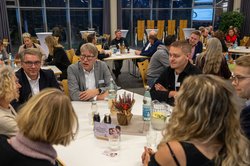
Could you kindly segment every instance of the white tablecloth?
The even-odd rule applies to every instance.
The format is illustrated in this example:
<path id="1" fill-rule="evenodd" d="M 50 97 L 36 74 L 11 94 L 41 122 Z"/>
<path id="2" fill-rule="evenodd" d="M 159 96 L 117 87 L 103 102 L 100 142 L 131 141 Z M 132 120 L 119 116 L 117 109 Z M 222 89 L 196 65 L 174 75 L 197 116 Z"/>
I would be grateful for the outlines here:
<path id="1" fill-rule="evenodd" d="M 58 153 L 59 158 L 64 161 L 67 166 L 85 166 L 83 165 L 91 166 L 95 166 L 99 165 L 106 166 L 136 166 L 141 165 L 141 155 L 143 151 L 143 148 L 146 144 L 146 136 L 141 136 L 121 135 L 121 146 L 118 156 L 114 157 L 109 157 L 103 154 L 104 150 L 109 150 L 108 145 L 108 141 L 95 138 L 93 134 L 93 126 L 89 124 L 88 115 L 91 111 L 90 109 L 91 103 L 89 102 L 77 102 L 73 101 L 72 103 L 75 110 L 79 119 L 79 126 L 80 124 L 79 132 L 76 139 L 70 145 L 66 147 L 60 146 L 55 146 Z M 135 103 L 131 112 L 136 115 L 142 115 L 142 104 L 143 96 L 134 93 Z M 98 108 L 98 112 L 100 113 L 102 119 L 105 113 L 109 112 L 105 104 L 108 104 L 104 101 L 97 101 Z M 125 90 L 119 90 L 117 94 L 122 94 Z"/>

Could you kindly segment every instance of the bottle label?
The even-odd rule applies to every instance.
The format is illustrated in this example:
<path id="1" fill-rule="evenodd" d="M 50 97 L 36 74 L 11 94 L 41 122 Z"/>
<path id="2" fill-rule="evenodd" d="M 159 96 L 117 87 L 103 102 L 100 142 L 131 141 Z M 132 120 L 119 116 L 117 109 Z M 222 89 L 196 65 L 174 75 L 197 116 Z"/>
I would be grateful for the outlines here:
<path id="1" fill-rule="evenodd" d="M 151 107 L 147 105 L 143 105 L 143 120 L 150 120 Z"/>

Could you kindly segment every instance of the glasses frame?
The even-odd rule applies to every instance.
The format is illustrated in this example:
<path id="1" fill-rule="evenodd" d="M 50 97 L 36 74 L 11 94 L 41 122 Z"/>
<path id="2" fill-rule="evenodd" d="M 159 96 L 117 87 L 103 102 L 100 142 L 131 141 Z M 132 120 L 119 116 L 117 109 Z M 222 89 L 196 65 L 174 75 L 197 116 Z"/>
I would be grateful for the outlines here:
<path id="1" fill-rule="evenodd" d="M 250 78 L 250 76 L 246 76 L 234 75 L 232 74 L 230 78 L 230 79 L 236 83 L 237 85 L 239 82 L 239 81 L 249 78 Z"/>
<path id="2" fill-rule="evenodd" d="M 38 66 L 41 65 L 41 61 L 37 61 L 33 62 L 29 61 L 24 61 L 23 63 L 28 66 L 31 67 L 34 65 L 34 66 Z"/>
<path id="3" fill-rule="evenodd" d="M 90 56 L 82 55 L 81 53 L 80 58 L 83 60 L 85 60 L 85 58 L 89 61 L 93 59 L 95 56 L 94 55 Z"/>

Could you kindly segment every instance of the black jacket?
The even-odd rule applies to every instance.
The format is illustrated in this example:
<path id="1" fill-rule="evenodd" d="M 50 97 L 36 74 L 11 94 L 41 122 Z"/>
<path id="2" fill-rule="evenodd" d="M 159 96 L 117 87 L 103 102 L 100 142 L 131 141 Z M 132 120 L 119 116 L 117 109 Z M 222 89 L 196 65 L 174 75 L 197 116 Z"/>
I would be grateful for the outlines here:
<path id="1" fill-rule="evenodd" d="M 18 111 L 18 107 L 22 104 L 23 104 L 32 96 L 32 92 L 28 79 L 25 74 L 23 68 L 21 68 L 16 72 L 16 76 L 19 80 L 19 83 L 22 87 L 19 89 L 20 93 L 19 100 L 17 101 L 12 101 L 11 105 Z M 45 70 L 41 69 L 40 71 L 39 88 L 41 90 L 49 87 L 54 88 L 52 87 L 60 89 L 59 85 L 52 70 Z"/>
<path id="2" fill-rule="evenodd" d="M 169 103 L 167 104 L 173 105 L 174 103 L 174 98 L 169 98 L 168 96 L 170 91 L 178 90 L 180 88 L 176 89 L 175 80 L 175 70 L 173 69 L 169 66 L 167 69 L 166 68 L 157 80 L 156 80 L 155 84 L 159 83 L 167 89 L 169 91 L 157 91 L 153 85 L 152 90 L 151 88 L 150 92 L 152 99 L 153 100 L 157 100 L 161 102 L 163 101 Z M 201 71 L 196 67 L 189 62 L 188 63 L 183 71 L 179 74 L 178 81 L 180 84 L 181 85 L 184 80 L 187 76 L 192 75 L 201 74 Z"/>

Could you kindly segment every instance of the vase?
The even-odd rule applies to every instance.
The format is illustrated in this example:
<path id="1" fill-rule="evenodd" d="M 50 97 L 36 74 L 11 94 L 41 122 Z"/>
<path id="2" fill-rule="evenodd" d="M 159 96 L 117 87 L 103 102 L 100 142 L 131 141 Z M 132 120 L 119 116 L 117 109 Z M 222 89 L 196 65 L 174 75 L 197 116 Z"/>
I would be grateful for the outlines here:
<path id="1" fill-rule="evenodd" d="M 124 114 L 117 112 L 117 120 L 119 125 L 121 125 L 125 126 L 129 124 L 132 118 L 133 114 L 132 113 L 128 114 Z"/>

